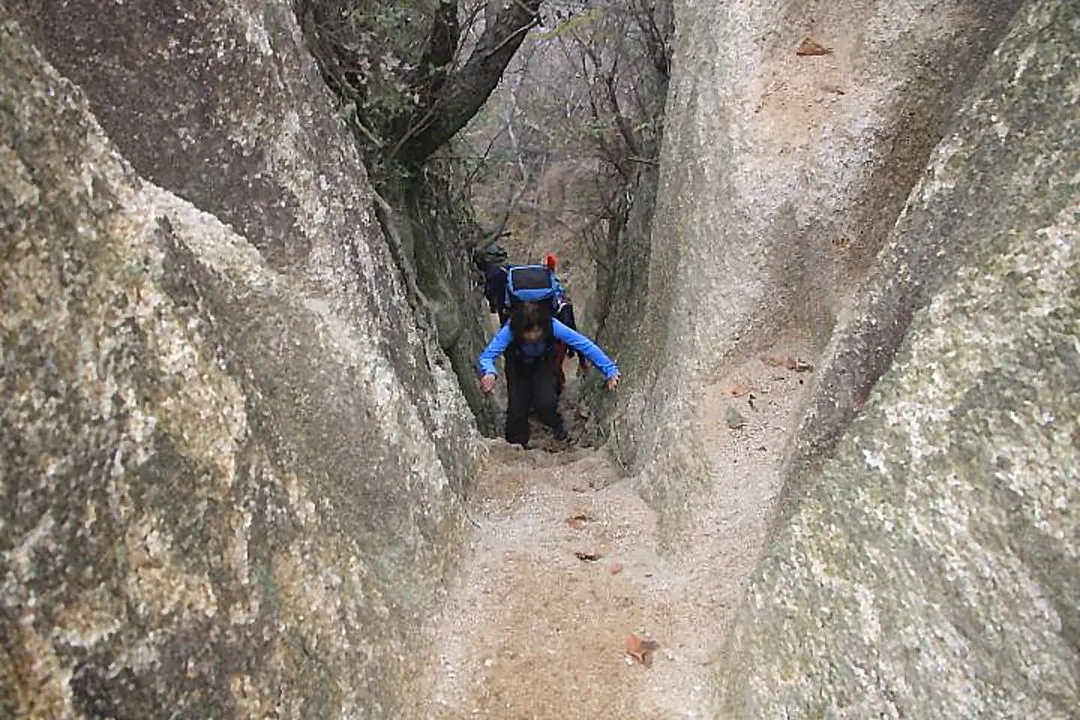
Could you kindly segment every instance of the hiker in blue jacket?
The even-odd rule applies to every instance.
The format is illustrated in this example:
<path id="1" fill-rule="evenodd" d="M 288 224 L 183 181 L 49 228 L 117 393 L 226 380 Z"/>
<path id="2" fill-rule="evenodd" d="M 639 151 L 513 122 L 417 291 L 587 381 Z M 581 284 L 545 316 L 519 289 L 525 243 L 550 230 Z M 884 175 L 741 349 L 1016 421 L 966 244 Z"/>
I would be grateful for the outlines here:
<path id="1" fill-rule="evenodd" d="M 546 268 L 549 276 L 553 317 L 571 330 L 577 329 L 572 302 L 556 274 L 557 259 L 551 253 L 544 256 L 541 266 L 516 266 L 507 264 L 507 252 L 497 241 L 484 248 L 476 257 L 476 263 L 484 275 L 484 292 L 490 312 L 498 315 L 501 326 L 509 320 L 511 306 L 514 300 L 507 289 L 510 274 L 515 268 L 527 270 L 542 267 Z M 566 383 L 562 360 L 566 357 L 574 357 L 574 348 L 559 340 L 555 348 L 556 388 L 557 395 L 561 395 Z M 578 354 L 579 374 L 585 374 L 588 369 L 585 356 Z"/>
<path id="2" fill-rule="evenodd" d="M 550 302 L 522 302 L 511 307 L 509 320 L 490 342 L 479 358 L 481 391 L 488 393 L 493 392 L 497 374 L 494 361 L 505 352 L 508 394 L 505 436 L 507 443 L 527 446 L 530 434 L 528 418 L 530 408 L 535 408 L 541 421 L 552 428 L 556 440 L 563 441 L 568 437 L 558 408 L 556 354 L 556 342 L 562 342 L 578 351 L 598 368 L 606 378 L 608 389 L 614 391 L 620 380 L 619 367 L 592 341 L 553 318 Z"/>

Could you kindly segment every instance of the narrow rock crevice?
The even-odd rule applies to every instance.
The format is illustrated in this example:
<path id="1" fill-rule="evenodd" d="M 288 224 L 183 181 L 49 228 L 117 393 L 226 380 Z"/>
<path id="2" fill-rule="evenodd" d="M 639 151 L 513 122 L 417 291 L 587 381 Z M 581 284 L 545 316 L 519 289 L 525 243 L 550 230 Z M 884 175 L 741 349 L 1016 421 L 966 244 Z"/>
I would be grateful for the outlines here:
<path id="1" fill-rule="evenodd" d="M 657 76 L 642 86 L 667 93 L 666 116 L 639 160 L 592 272 L 583 249 L 572 260 L 601 281 L 582 303 L 625 376 L 616 394 L 573 376 L 562 403 L 578 446 L 558 444 L 540 427 L 529 451 L 495 440 L 500 402 L 480 395 L 472 369 L 487 330 L 468 252 L 485 233 L 451 201 L 455 179 L 432 165 L 371 183 L 359 146 L 320 75 L 291 2 L 13 2 L 0 9 L 0 712 L 5 717 L 273 717 L 440 718 L 1075 717 L 1080 703 L 1080 520 L 1080 250 L 1080 17 L 1074 4 L 1044 0 L 916 0 L 906 3 L 676 0 L 672 47 L 654 48 Z M 443 32 L 456 32 L 451 3 L 439 3 Z"/>

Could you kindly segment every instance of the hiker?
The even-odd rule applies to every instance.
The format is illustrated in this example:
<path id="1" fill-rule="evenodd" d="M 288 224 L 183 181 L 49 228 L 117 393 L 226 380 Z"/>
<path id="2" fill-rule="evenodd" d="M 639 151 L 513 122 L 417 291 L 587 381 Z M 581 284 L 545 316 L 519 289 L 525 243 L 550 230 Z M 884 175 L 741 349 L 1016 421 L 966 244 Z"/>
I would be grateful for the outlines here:
<path id="1" fill-rule="evenodd" d="M 506 442 L 527 447 L 530 435 L 529 410 L 535 408 L 541 421 L 550 427 L 557 441 L 564 441 L 568 438 L 559 409 L 556 388 L 555 345 L 557 341 L 565 343 L 590 360 L 605 376 L 608 390 L 614 391 L 621 378 L 617 364 L 589 339 L 552 317 L 551 304 L 545 300 L 517 302 L 511 306 L 509 322 L 504 324 L 479 357 L 481 375 L 480 386 L 483 393 L 492 393 L 497 375 L 494 361 L 505 352 L 508 395 L 505 434 Z"/>
<path id="2" fill-rule="evenodd" d="M 484 276 L 484 293 L 491 313 L 498 314 L 501 326 L 508 320 L 512 298 L 507 289 L 508 273 L 514 268 L 545 267 L 550 271 L 553 284 L 553 291 L 551 295 L 555 317 L 572 329 L 576 329 L 572 304 L 568 295 L 555 273 L 557 261 L 553 255 L 547 254 L 539 265 L 513 265 L 507 263 L 508 254 L 499 242 L 492 242 L 475 255 L 475 263 Z"/>
<path id="3" fill-rule="evenodd" d="M 573 330 L 577 331 L 573 305 L 568 295 L 556 276 L 555 281 L 558 289 L 553 299 L 554 318 Z M 563 362 L 566 357 L 574 357 L 575 353 L 574 349 L 563 342 L 557 340 L 555 347 L 556 381 L 556 395 L 561 396 L 566 384 Z M 584 376 L 589 371 L 585 356 L 577 352 L 579 367 L 579 375 Z M 543 263 L 554 275 L 557 263 L 553 255 L 549 254 L 544 257 Z"/>
<path id="4" fill-rule="evenodd" d="M 475 262 L 484 275 L 484 291 L 491 313 L 497 314 L 501 325 L 505 324 L 510 317 L 511 297 L 506 286 L 510 271 L 518 268 L 545 267 L 550 271 L 553 288 L 551 298 L 554 317 L 572 330 L 577 330 L 572 302 L 555 273 L 557 262 L 552 254 L 545 255 L 541 266 L 507 265 L 508 254 L 498 241 L 491 243 L 476 255 Z M 556 395 L 561 396 L 566 384 L 563 362 L 564 357 L 573 357 L 575 353 L 572 347 L 568 347 L 565 343 L 557 342 L 555 347 L 556 363 Z M 586 375 L 588 368 L 585 357 L 579 355 L 579 375 Z"/>
<path id="5" fill-rule="evenodd" d="M 496 241 L 489 244 L 475 255 L 475 262 L 484 277 L 484 293 L 487 300 L 490 312 L 499 316 L 500 325 L 505 324 L 509 317 L 509 306 L 504 302 L 506 293 L 506 279 L 508 254 L 501 244 Z"/>

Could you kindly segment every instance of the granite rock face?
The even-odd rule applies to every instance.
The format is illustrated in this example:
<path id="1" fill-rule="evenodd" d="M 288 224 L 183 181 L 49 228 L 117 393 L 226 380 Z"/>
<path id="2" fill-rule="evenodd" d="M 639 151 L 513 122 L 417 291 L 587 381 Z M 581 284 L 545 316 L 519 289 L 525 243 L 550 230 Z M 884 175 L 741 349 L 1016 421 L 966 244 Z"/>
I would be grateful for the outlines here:
<path id="1" fill-rule="evenodd" d="M 1068 163 L 1077 161 L 1076 144 L 1075 63 L 1062 54 L 1062 40 L 1051 36 L 1051 28 L 1044 24 L 1025 49 L 1018 51 L 1011 45 L 1000 48 L 963 112 L 953 120 L 859 292 L 829 342 L 809 406 L 803 418 L 789 463 L 791 474 L 797 474 L 832 448 L 839 434 L 866 401 L 871 388 L 889 366 L 914 317 L 947 284 L 960 266 L 1005 250 L 1011 237 L 1000 230 L 1008 226 L 1014 234 L 1031 234 L 1053 223 L 1075 190 L 1075 178 L 1069 177 Z M 1076 12 L 1063 7 L 1055 19 L 1063 24 L 1063 36 L 1076 24 Z M 1012 76 L 1000 56 L 1008 51 L 1025 53 Z"/>
<path id="2" fill-rule="evenodd" d="M 471 433 L 472 417 L 447 434 L 447 416 L 427 399 L 453 391 L 441 381 L 447 375 L 427 372 L 433 362 L 452 366 L 436 349 L 436 320 L 418 292 L 409 254 L 389 237 L 373 245 L 365 239 L 383 235 L 378 205 L 351 134 L 333 112 L 334 101 L 317 72 L 290 1 L 127 2 L 15 0 L 7 5 L 50 64 L 82 88 L 92 111 L 124 157 L 141 176 L 219 218 L 252 243 L 271 266 L 327 299 L 332 309 L 347 322 L 380 332 L 388 363 L 423 413 L 429 433 L 455 437 Z M 439 443 L 444 462 L 456 462 L 451 441 Z"/>
<path id="3" fill-rule="evenodd" d="M 1080 490 L 1080 273 L 1077 253 L 1080 73 L 1076 54 L 1080 21 L 1075 4 L 1050 2 L 724 3 L 677 1 L 675 55 L 656 212 L 650 238 L 627 236 L 648 268 L 641 314 L 620 316 L 622 336 L 636 339 L 618 352 L 627 376 L 610 420 L 616 448 L 670 528 L 691 515 L 701 492 L 723 492 L 724 468 L 710 467 L 690 422 L 702 387 L 717 370 L 760 352 L 787 334 L 807 341 L 823 357 L 786 467 L 784 501 L 728 657 L 737 661 L 722 678 L 722 717 L 1077 717 L 1080 670 L 1077 494 Z M 807 36 L 832 52 L 801 57 L 795 51 Z"/>
<path id="4" fill-rule="evenodd" d="M 793 464 L 789 501 L 753 585 L 732 655 L 740 661 L 726 678 L 724 717 L 865 717 L 1076 718 L 1080 704 L 1080 345 L 1080 59 L 1080 15 L 1068 4 L 1040 0 L 1022 8 L 936 150 L 877 262 L 851 318 L 837 333 L 801 435 L 803 461 Z M 842 405 L 845 376 L 873 383 L 875 362 L 886 368 L 858 403 L 851 424 L 821 409 Z M 832 433 L 840 439 L 820 446 L 811 442 Z"/>
<path id="5" fill-rule="evenodd" d="M 417 288 L 437 330 L 439 346 L 448 357 L 480 431 L 492 437 L 501 435 L 501 427 L 497 426 L 495 409 L 489 397 L 480 392 L 477 380 L 477 358 L 489 340 L 487 323 L 479 320 L 488 316 L 487 303 L 483 296 L 482 276 L 466 250 L 472 240 L 480 231 L 462 209 L 458 198 L 447 182 L 435 173 L 421 173 L 386 191 L 388 201 L 398 208 L 395 223 L 407 260 L 416 270 Z"/>
<path id="6" fill-rule="evenodd" d="M 141 112 L 131 96 L 94 104 L 32 48 L 28 33 L 0 11 L 0 324 L 3 351 L 0 429 L 0 717 L 155 717 L 165 708 L 176 717 L 409 717 L 426 638 L 422 631 L 463 535 L 458 495 L 475 464 L 479 443 L 446 359 L 418 325 L 386 238 L 369 215 L 370 190 L 351 147 L 301 79 L 297 31 L 269 32 L 266 23 L 290 23 L 287 4 L 262 2 L 258 15 L 247 15 L 242 4 L 219 5 L 216 25 L 171 18 L 178 33 L 202 29 L 178 45 L 147 30 L 160 20 L 145 5 L 139 32 L 117 32 L 92 52 L 122 52 L 124 39 L 149 55 Z M 190 75 L 217 66 L 230 69 L 219 87 Z M 281 84 L 253 85 L 252 68 L 262 68 Z M 89 4 L 69 3 L 73 23 Z M 115 93 L 135 93 L 138 87 L 116 82 Z M 180 46 L 194 53 L 167 63 Z"/>
<path id="7" fill-rule="evenodd" d="M 756 1 L 735 3 L 676 1 L 674 57 L 656 210 L 651 236 L 629 235 L 628 241 L 642 245 L 619 254 L 629 262 L 647 262 L 647 282 L 615 290 L 628 295 L 649 288 L 643 310 L 614 319 L 630 327 L 612 333 L 635 340 L 618 350 L 627 378 L 612 424 L 618 451 L 632 469 L 655 467 L 645 488 L 659 507 L 675 510 L 689 503 L 684 488 L 688 477 L 709 475 L 698 461 L 687 422 L 701 376 L 755 351 L 789 330 L 810 337 L 815 347 L 824 347 L 846 302 L 860 284 L 950 118 L 1018 6 L 1017 0 L 976 0 L 849 3 Z M 825 56 L 799 56 L 795 52 L 807 36 L 832 50 Z"/>

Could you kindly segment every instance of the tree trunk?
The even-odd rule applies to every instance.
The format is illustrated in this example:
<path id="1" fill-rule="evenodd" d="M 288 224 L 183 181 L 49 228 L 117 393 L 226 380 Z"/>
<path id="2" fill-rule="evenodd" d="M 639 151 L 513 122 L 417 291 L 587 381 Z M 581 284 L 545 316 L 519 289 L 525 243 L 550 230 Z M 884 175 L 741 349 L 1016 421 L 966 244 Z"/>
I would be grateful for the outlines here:
<path id="1" fill-rule="evenodd" d="M 462 68 L 446 80 L 434 104 L 415 113 L 391 154 L 392 159 L 410 165 L 419 165 L 457 133 L 479 110 L 497 85 L 503 72 L 536 20 L 541 0 L 490 0 L 500 3 L 494 22 L 486 26 L 476 47 Z"/>

